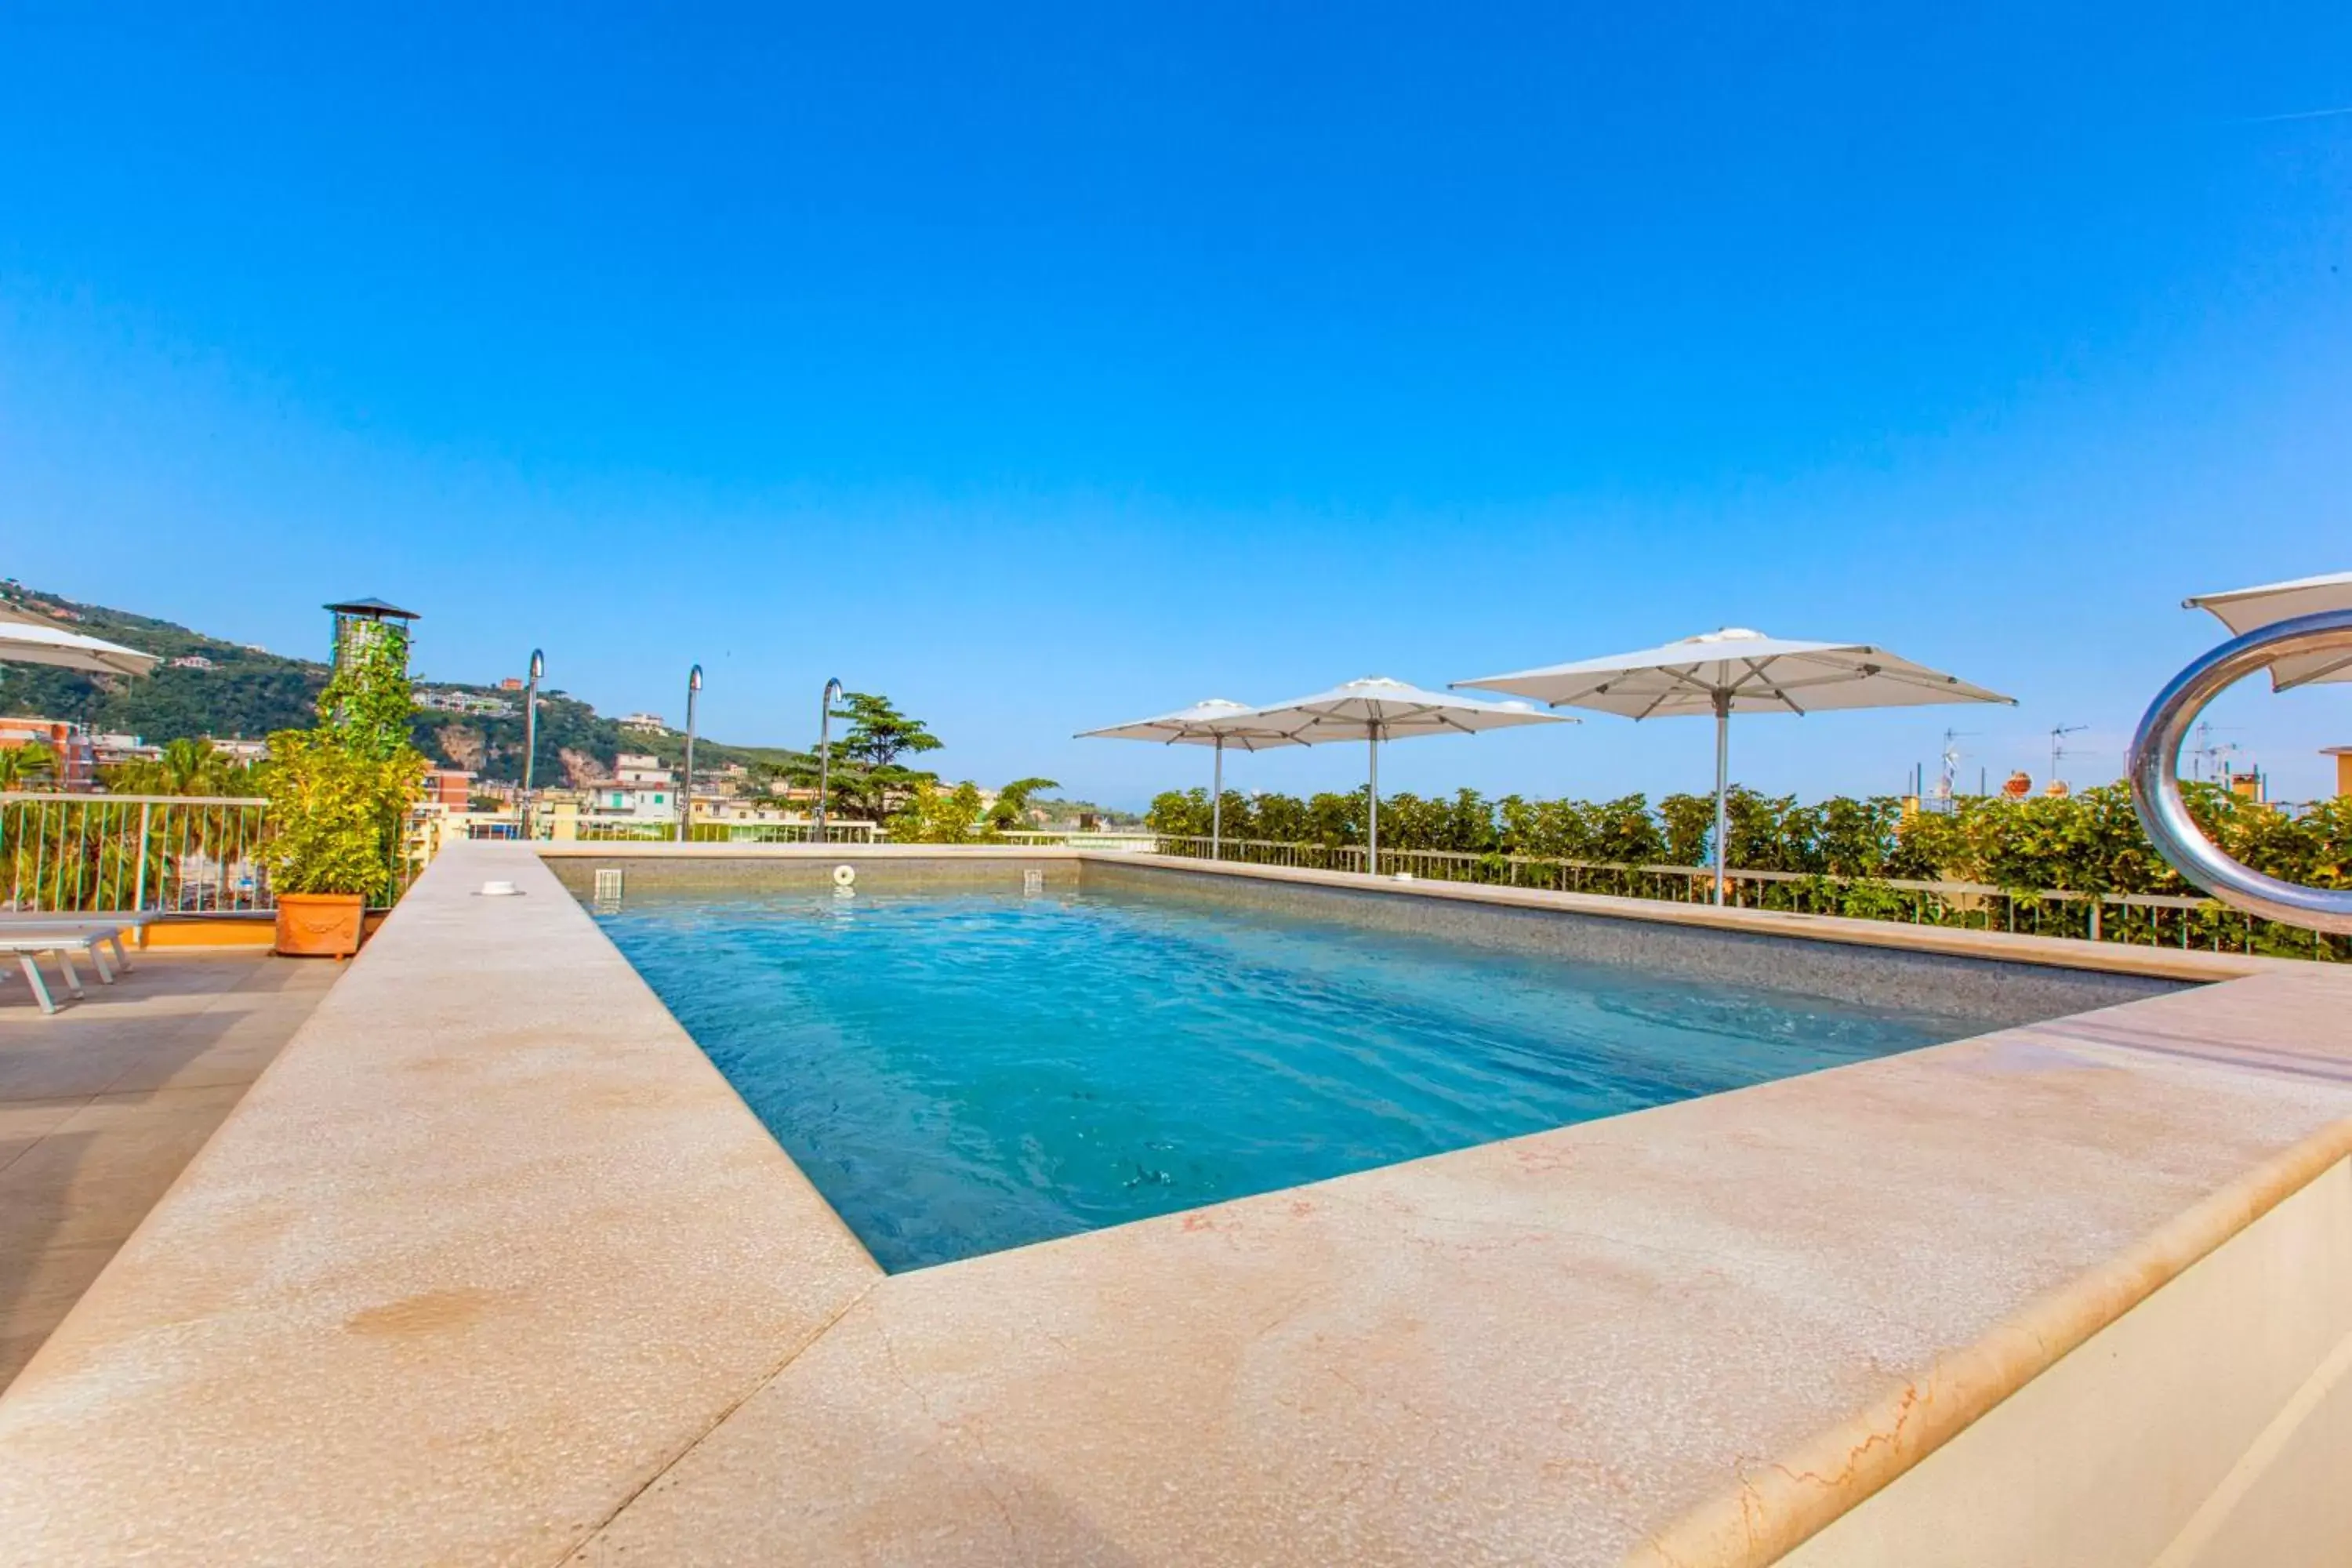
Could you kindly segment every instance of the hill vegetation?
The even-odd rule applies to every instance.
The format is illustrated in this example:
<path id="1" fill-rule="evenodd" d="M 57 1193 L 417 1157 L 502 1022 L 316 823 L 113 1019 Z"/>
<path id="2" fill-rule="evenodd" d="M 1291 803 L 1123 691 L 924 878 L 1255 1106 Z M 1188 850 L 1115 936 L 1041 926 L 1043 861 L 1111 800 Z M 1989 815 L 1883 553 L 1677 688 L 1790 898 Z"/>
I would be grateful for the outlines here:
<path id="1" fill-rule="evenodd" d="M 165 620 L 30 589 L 13 581 L 0 581 L 0 604 L 51 618 L 67 628 L 158 655 L 163 660 L 150 676 L 135 679 L 19 664 L 0 665 L 0 711 L 72 721 L 97 731 L 134 734 L 154 745 L 209 737 L 257 737 L 309 725 L 330 672 L 324 661 L 289 657 L 209 635 Z M 585 702 L 555 691 L 541 692 L 539 782 L 584 784 L 609 774 L 620 752 L 654 753 L 674 767 L 683 761 L 683 735 L 625 729 Z M 512 716 L 463 715 L 420 710 L 413 719 L 413 744 L 435 763 L 478 772 L 486 780 L 517 782 L 520 778 L 525 729 L 519 699 Z M 802 762 L 803 754 L 788 749 L 736 745 L 698 737 L 698 769 L 739 763 L 782 770 Z M 420 679 L 425 688 L 514 698 L 489 685 Z M 204 658 L 211 668 L 173 666 L 181 658 Z"/>

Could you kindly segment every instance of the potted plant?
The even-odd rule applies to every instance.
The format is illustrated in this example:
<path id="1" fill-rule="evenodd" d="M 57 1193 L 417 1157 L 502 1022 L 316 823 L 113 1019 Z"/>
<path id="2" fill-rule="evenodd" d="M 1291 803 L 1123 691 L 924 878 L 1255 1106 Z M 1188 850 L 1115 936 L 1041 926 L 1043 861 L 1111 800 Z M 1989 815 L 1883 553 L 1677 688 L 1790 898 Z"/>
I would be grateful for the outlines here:
<path id="1" fill-rule="evenodd" d="M 264 784 L 276 833 L 261 852 L 277 899 L 277 952 L 283 954 L 350 956 L 361 946 L 366 905 L 390 893 L 406 816 L 419 788 L 426 760 L 408 743 L 414 695 L 406 674 L 405 637 L 388 625 L 347 654 L 318 701 L 320 723 L 311 730 L 278 731 L 271 736 Z"/>

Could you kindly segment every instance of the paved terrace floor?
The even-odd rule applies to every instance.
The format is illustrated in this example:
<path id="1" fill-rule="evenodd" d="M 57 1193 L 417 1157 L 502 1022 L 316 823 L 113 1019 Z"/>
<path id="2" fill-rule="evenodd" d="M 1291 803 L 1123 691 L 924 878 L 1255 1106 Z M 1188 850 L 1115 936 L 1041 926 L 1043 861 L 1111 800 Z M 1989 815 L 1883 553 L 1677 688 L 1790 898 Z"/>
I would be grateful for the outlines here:
<path id="1" fill-rule="evenodd" d="M 89 999 L 45 1018 L 20 980 L 0 984 L 0 1389 L 8 1384 L 318 1003 L 341 966 L 240 952 L 135 954 L 133 971 L 106 988 L 81 964 Z"/>

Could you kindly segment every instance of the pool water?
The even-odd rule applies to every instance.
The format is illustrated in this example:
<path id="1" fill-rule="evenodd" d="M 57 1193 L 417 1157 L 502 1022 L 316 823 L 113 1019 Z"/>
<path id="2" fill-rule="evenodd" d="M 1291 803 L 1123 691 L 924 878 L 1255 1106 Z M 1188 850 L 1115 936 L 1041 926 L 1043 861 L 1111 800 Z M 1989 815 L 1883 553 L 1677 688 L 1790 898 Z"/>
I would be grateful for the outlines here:
<path id="1" fill-rule="evenodd" d="M 1965 1019 L 1885 1012 L 1412 936 L 1130 894 L 1057 891 L 1043 894 L 651 896 L 598 916 L 605 931 L 886 1269 L 921 1267 L 1882 1055 L 1976 1031 Z"/>

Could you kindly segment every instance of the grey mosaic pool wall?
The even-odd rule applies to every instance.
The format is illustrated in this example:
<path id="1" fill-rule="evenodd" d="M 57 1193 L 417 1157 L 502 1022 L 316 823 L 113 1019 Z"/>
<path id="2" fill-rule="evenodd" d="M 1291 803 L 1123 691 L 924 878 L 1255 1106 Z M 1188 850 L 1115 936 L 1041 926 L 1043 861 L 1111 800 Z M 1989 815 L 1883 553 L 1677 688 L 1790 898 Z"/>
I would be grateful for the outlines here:
<path id="1" fill-rule="evenodd" d="M 1450 939 L 1522 952 L 1623 966 L 1871 1006 L 1937 1013 L 1981 1020 L 1990 1027 L 2013 1026 L 2179 990 L 2183 982 L 1592 915 L 1475 903 L 1400 891 L 1339 889 L 1165 868 L 1117 865 L 1097 859 L 1085 862 L 1080 886 Z"/>
<path id="2" fill-rule="evenodd" d="M 849 852 L 836 858 L 740 858 L 565 855 L 546 857 L 545 863 L 567 889 L 584 901 L 593 898 L 598 870 L 620 870 L 624 899 L 631 893 L 745 895 L 767 890 L 808 892 L 834 888 L 835 866 L 850 865 L 856 872 L 855 887 L 861 891 L 902 892 L 1002 889 L 1017 892 L 1024 889 L 1024 873 L 1038 873 L 1045 887 L 1066 891 L 1077 886 L 1079 866 L 1070 858 L 862 857 Z"/>

